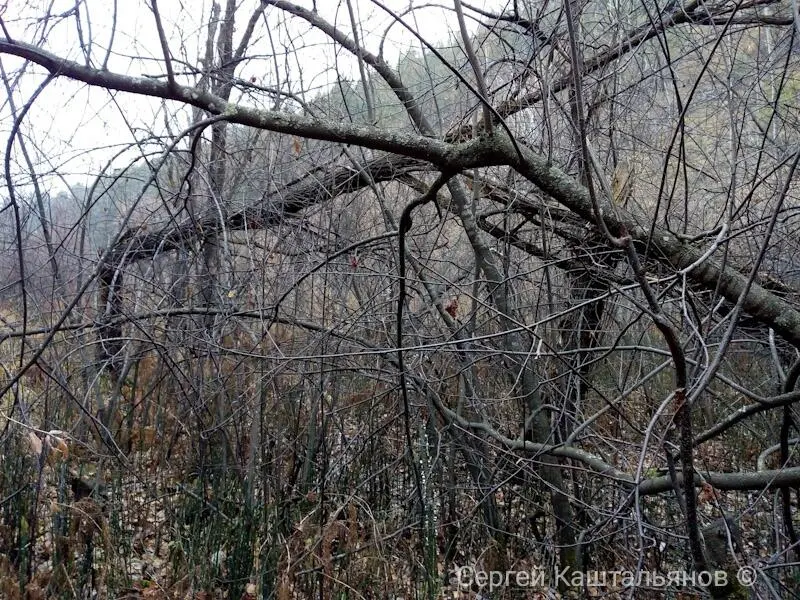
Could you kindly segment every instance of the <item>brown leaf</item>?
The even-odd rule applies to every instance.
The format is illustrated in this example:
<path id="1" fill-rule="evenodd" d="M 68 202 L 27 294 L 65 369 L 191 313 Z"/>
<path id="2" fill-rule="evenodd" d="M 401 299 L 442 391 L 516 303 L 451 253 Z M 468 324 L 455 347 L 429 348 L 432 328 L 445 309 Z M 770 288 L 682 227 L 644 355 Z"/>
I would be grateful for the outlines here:
<path id="1" fill-rule="evenodd" d="M 447 313 L 453 318 L 457 317 L 459 307 L 457 298 L 454 296 L 444 308 Z"/>
<path id="2" fill-rule="evenodd" d="M 37 458 L 41 456 L 42 450 L 42 443 L 38 436 L 32 431 L 28 431 L 28 441 L 30 448 L 31 453 Z"/>

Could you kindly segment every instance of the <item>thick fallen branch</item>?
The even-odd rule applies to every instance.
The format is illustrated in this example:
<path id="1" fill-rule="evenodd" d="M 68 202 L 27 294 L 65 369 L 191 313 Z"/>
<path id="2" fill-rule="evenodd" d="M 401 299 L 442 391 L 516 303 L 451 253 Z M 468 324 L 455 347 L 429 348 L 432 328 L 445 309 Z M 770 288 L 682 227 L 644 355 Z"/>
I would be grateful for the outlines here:
<path id="1" fill-rule="evenodd" d="M 299 115 L 235 105 L 209 93 L 152 79 L 122 75 L 96 69 L 60 58 L 52 53 L 22 42 L 0 40 L 0 53 L 11 54 L 33 61 L 55 74 L 111 90 L 123 91 L 182 102 L 202 109 L 214 115 L 222 115 L 230 122 L 272 131 L 334 142 L 359 145 L 425 161 L 440 170 L 456 170 L 503 165 L 510 166 L 554 199 L 589 222 L 595 221 L 588 191 L 570 176 L 551 165 L 547 159 L 523 147 L 521 155 L 516 151 L 521 147 L 498 135 L 491 139 L 479 139 L 460 144 L 451 144 L 420 135 L 396 133 L 373 127 L 330 122 Z M 664 229 L 655 228 L 651 239 L 648 228 L 641 226 L 633 216 L 623 210 L 612 211 L 606 202 L 603 212 L 607 224 L 612 231 L 624 231 L 635 240 L 647 244 L 653 251 L 653 257 L 678 269 L 690 268 L 702 257 L 702 252 Z M 744 299 L 743 310 L 796 346 L 800 346 L 800 312 L 792 305 L 757 284 L 752 284 Z M 747 288 L 747 278 L 732 268 L 722 268 L 716 261 L 709 259 L 688 271 L 687 277 L 704 288 L 717 291 L 729 301 L 735 302 Z M 112 257 L 140 258 L 156 244 L 185 242 L 184 230 L 168 240 L 147 236 L 141 239 L 128 238 L 120 248 L 113 251 Z M 261 218 L 275 219 L 287 205 L 285 199 L 278 203 L 265 205 Z M 394 157 L 386 157 L 387 165 L 393 165 Z M 217 221 L 209 217 L 209 226 Z M 243 224 L 247 216 L 241 214 Z"/>
<path id="2" fill-rule="evenodd" d="M 479 432 L 494 440 L 502 448 L 519 453 L 533 454 L 533 458 L 520 460 L 534 460 L 544 454 L 572 460 L 584 465 L 597 475 L 608 477 L 631 492 L 635 490 L 641 495 L 653 495 L 673 491 L 673 482 L 668 475 L 637 480 L 634 476 L 614 466 L 595 454 L 574 446 L 536 443 L 504 435 L 488 423 L 470 421 L 446 406 L 433 393 L 432 398 L 437 411 L 448 425 L 469 432 Z M 749 472 L 713 472 L 695 471 L 700 476 L 693 478 L 697 487 L 707 484 L 720 490 L 754 490 L 773 489 L 780 486 L 800 484 L 800 467 Z M 357 348 L 370 350 L 396 368 L 397 364 L 391 349 L 381 348 L 350 333 L 343 333 L 335 327 L 325 327 L 319 324 L 299 319 L 277 317 L 275 322 L 302 328 L 353 343 Z M 676 484 L 683 485 L 683 474 L 679 470 L 676 475 Z M 424 381 L 413 378 L 423 392 L 426 385 Z"/>
<path id="3" fill-rule="evenodd" d="M 153 231 L 140 231 L 133 229 L 123 237 L 110 254 L 107 261 L 109 268 L 116 268 L 123 260 L 127 262 L 150 258 L 156 254 L 183 248 L 202 237 L 226 230 L 252 230 L 265 229 L 279 224 L 288 217 L 296 214 L 309 207 L 339 196 L 366 188 L 372 183 L 391 181 L 405 174 L 431 170 L 430 163 L 398 155 L 384 155 L 369 162 L 360 170 L 347 166 L 334 166 L 326 175 L 300 180 L 284 188 L 277 198 L 265 198 L 246 207 L 226 215 L 224 223 L 220 222 L 219 214 L 215 209 L 196 219 L 187 219 L 177 224 L 171 222 Z"/>

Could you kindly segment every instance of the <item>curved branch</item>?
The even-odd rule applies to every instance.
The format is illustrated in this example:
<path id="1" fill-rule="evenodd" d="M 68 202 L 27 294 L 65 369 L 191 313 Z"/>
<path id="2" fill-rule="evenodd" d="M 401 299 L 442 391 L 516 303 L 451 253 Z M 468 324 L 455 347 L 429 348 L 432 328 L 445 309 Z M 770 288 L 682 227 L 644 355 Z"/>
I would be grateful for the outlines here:
<path id="1" fill-rule="evenodd" d="M 270 110 L 260 110 L 229 103 L 212 94 L 183 86 L 171 91 L 166 82 L 105 72 L 62 59 L 53 54 L 26 43 L 0 40 L 0 52 L 27 58 L 55 74 L 109 89 L 180 101 L 226 117 L 228 121 L 257 128 L 335 142 L 355 144 L 429 162 L 441 169 L 449 171 L 506 164 L 510 166 L 560 203 L 589 222 L 594 220 L 591 200 L 586 189 L 543 157 L 522 146 L 520 156 L 511 140 L 503 140 L 499 131 L 492 139 L 476 140 L 462 144 L 450 144 L 424 136 L 390 132 L 374 127 L 325 122 L 317 119 Z M 601 207 L 607 224 L 612 231 L 626 230 L 634 241 L 650 244 L 659 260 L 678 270 L 695 265 L 704 254 L 666 229 L 654 228 L 652 240 L 648 230 L 640 225 L 633 215 L 620 208 L 613 212 L 605 201 Z M 743 310 L 796 346 L 800 346 L 800 312 L 789 303 L 754 282 L 745 296 Z M 748 286 L 748 279 L 734 269 L 721 267 L 716 261 L 708 259 L 693 268 L 688 277 L 708 290 L 717 290 L 729 301 L 736 302 Z M 267 207 L 268 216 L 275 218 L 279 213 L 277 203 Z M 245 216 L 240 212 L 236 218 L 241 219 Z M 383 157 L 390 163 L 392 157 Z"/>
<path id="2" fill-rule="evenodd" d="M 14 55 L 31 61 L 43 67 L 55 76 L 63 76 L 92 86 L 181 102 L 201 109 L 213 115 L 224 116 L 226 121 L 255 128 L 337 143 L 353 144 L 428 161 L 440 167 L 455 171 L 472 167 L 502 164 L 502 156 L 470 156 L 469 147 L 483 152 L 494 148 L 477 142 L 455 145 L 423 136 L 389 131 L 375 127 L 329 122 L 307 116 L 278 111 L 257 109 L 230 102 L 210 92 L 187 86 L 175 85 L 149 78 L 124 75 L 92 68 L 60 57 L 50 52 L 24 42 L 6 40 L 0 40 L 0 53 Z"/>

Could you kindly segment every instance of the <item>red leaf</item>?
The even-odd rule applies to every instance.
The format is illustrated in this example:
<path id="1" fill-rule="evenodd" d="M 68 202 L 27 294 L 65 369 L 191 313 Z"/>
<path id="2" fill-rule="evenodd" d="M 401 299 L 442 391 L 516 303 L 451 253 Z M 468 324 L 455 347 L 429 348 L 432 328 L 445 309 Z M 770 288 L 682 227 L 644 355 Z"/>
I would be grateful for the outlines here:
<path id="1" fill-rule="evenodd" d="M 445 307 L 444 306 L 445 310 L 452 318 L 456 318 L 458 313 L 458 299 L 454 296 Z"/>

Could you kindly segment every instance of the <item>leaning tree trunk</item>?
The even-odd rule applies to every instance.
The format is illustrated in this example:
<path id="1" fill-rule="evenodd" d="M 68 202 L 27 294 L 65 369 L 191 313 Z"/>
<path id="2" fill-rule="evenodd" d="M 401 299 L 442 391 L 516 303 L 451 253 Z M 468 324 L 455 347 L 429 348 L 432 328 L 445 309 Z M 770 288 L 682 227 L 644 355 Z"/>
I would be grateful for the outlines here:
<path id="1" fill-rule="evenodd" d="M 546 444 L 552 440 L 552 431 L 548 413 L 542 409 L 539 378 L 533 366 L 533 361 L 525 360 L 527 348 L 521 335 L 512 324 L 516 311 L 511 308 L 503 275 L 478 226 L 467 195 L 458 182 L 451 182 L 448 186 L 452 196 L 455 210 L 461 221 L 473 250 L 477 264 L 483 273 L 490 291 L 490 299 L 500 316 L 502 325 L 509 333 L 503 337 L 503 343 L 508 352 L 510 368 L 517 370 L 512 375 L 519 383 L 519 394 L 526 409 L 525 421 L 528 429 L 525 433 L 532 441 Z M 550 489 L 551 502 L 556 523 L 557 539 L 561 552 L 561 567 L 571 570 L 577 567 L 575 547 L 576 537 L 572 510 L 557 458 L 549 455 L 541 456 L 541 476 Z"/>

